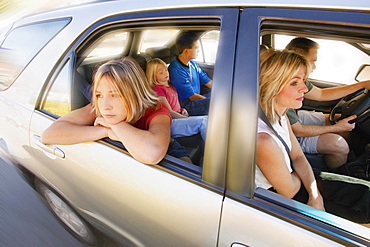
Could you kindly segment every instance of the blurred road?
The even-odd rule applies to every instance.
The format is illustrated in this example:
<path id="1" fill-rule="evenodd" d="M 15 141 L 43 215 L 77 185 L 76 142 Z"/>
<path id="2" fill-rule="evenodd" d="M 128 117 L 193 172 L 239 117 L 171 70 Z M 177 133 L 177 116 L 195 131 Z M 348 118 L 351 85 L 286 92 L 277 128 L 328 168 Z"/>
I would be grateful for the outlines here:
<path id="1" fill-rule="evenodd" d="M 5 247 L 28 247 L 32 246 L 43 247 L 67 247 L 79 247 L 84 245 L 79 242 L 67 231 L 53 214 L 49 210 L 46 206 L 41 197 L 27 182 L 20 171 L 17 168 L 6 163 L 0 157 L 0 246 Z"/>

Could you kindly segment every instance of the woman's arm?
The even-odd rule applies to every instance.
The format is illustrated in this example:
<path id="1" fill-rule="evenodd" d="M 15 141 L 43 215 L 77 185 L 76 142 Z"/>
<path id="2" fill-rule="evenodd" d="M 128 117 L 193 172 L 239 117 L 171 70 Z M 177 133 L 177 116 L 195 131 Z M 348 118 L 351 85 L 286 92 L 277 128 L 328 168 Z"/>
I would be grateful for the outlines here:
<path id="1" fill-rule="evenodd" d="M 92 126 L 95 120 L 96 116 L 95 112 L 91 104 L 86 105 L 86 106 L 73 111 L 59 118 L 46 129 L 41 136 L 41 142 L 48 144 L 74 144 L 83 142 L 94 141 L 108 136 L 108 129 L 101 126 Z"/>
<path id="2" fill-rule="evenodd" d="M 284 157 L 283 152 L 276 142 L 271 136 L 266 133 L 258 133 L 257 140 L 257 153 L 256 162 L 261 171 L 266 178 L 271 184 L 278 193 L 289 198 L 295 197 L 301 186 L 301 182 L 298 176 L 295 172 L 290 173 L 290 172 L 286 165 Z"/>
<path id="3" fill-rule="evenodd" d="M 312 168 L 306 158 L 295 136 L 292 131 L 290 124 L 288 124 L 290 136 L 291 144 L 292 142 L 292 148 L 290 154 L 291 159 L 293 167 L 303 184 L 309 195 L 309 199 L 307 204 L 318 209 L 325 211 L 323 200 L 321 195 L 318 189 L 316 180 L 313 173 Z"/>
<path id="4" fill-rule="evenodd" d="M 121 122 L 115 125 L 110 125 L 109 135 L 111 139 L 114 139 L 122 142 L 122 143 L 127 149 L 134 158 L 141 162 L 148 164 L 156 164 L 163 159 L 167 152 L 170 140 L 170 126 L 171 122 L 169 116 L 163 114 L 159 114 L 152 119 L 149 125 L 149 130 L 145 130 L 139 129 L 125 122 Z"/>

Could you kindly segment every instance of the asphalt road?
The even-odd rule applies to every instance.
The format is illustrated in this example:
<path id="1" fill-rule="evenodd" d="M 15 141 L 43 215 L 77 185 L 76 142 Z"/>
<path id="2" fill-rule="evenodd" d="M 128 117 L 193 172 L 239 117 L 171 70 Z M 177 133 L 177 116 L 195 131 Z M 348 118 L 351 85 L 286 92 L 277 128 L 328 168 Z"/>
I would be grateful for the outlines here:
<path id="1" fill-rule="evenodd" d="M 79 247 L 83 245 L 74 238 L 62 225 L 46 206 L 41 197 L 27 182 L 20 171 L 15 167 L 6 163 L 0 157 L 0 247 L 31 247 L 35 246 L 40 247 L 67 247 Z"/>

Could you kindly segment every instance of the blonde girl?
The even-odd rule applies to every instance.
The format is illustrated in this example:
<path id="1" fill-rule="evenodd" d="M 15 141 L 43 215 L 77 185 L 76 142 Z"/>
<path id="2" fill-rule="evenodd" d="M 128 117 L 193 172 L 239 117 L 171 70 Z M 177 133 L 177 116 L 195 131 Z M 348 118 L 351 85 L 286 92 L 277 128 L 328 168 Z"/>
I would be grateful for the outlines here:
<path id="1" fill-rule="evenodd" d="M 83 142 L 98 140 L 107 137 L 121 142 L 134 158 L 146 164 L 155 164 L 162 160 L 166 153 L 169 146 L 171 117 L 169 112 L 166 107 L 159 102 L 157 97 L 153 91 L 148 85 L 145 74 L 134 59 L 128 57 L 121 60 L 116 60 L 107 62 L 100 66 L 96 72 L 93 79 L 93 103 L 84 107 L 73 111 L 54 122 L 42 135 L 41 140 L 44 143 L 61 144 L 73 144 Z"/>

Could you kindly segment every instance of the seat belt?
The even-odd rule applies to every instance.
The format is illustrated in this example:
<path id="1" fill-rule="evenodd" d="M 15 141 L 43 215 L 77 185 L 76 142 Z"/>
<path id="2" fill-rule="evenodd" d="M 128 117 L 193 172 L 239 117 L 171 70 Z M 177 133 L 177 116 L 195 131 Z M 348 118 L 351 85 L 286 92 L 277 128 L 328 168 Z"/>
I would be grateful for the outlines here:
<path id="1" fill-rule="evenodd" d="M 281 136 L 277 133 L 277 132 L 273 127 L 269 120 L 268 119 L 265 113 L 260 105 L 258 105 L 259 115 L 260 119 L 270 128 L 282 143 L 283 144 L 288 155 L 290 160 L 290 163 L 293 170 L 292 161 L 290 157 L 290 150 L 288 146 Z"/>

